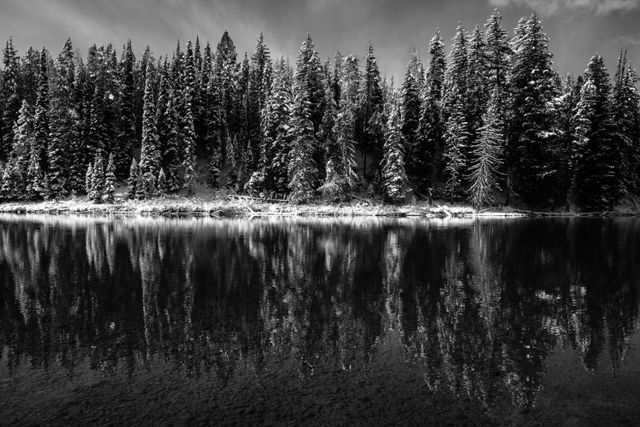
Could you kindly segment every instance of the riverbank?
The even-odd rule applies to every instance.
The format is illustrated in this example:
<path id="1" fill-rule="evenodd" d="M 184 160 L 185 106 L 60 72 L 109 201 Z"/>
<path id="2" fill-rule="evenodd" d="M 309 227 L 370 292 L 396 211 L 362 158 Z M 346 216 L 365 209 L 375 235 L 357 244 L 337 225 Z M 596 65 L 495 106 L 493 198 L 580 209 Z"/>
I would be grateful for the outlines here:
<path id="1" fill-rule="evenodd" d="M 421 202 L 409 205 L 388 205 L 379 201 L 360 199 L 348 203 L 332 204 L 295 204 L 278 201 L 265 201 L 250 197 L 231 195 L 198 195 L 193 197 L 177 196 L 160 197 L 147 200 L 130 200 L 119 197 L 114 204 L 101 203 L 96 204 L 83 197 L 72 198 L 56 201 L 0 203 L 0 213 L 27 214 L 50 214 L 148 216 L 169 216 L 249 217 L 262 216 L 318 216 L 322 217 L 353 216 L 407 217 L 442 218 L 504 217 L 508 218 L 534 216 L 634 216 L 640 213 L 631 209 L 620 209 L 613 212 L 592 212 L 588 213 L 570 212 L 534 212 L 505 207 L 481 210 L 477 210 L 469 206 Z"/>

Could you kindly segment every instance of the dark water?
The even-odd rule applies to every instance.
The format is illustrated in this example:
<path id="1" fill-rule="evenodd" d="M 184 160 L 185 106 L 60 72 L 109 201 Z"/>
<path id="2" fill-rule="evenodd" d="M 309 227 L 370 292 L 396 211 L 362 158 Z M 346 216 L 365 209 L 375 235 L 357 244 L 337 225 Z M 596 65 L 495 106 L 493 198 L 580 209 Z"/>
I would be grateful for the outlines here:
<path id="1" fill-rule="evenodd" d="M 639 292 L 640 288 L 640 219 L 485 220 L 481 221 L 337 220 L 222 220 L 106 219 L 0 216 L 0 424 L 134 423 L 247 424 L 543 424 L 640 424 Z"/>

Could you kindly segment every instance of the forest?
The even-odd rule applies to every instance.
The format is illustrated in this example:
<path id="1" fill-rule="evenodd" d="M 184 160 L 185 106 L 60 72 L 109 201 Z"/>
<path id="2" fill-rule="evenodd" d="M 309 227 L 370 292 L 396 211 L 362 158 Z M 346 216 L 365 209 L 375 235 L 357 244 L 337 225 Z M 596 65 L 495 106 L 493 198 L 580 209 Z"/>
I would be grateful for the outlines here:
<path id="1" fill-rule="evenodd" d="M 500 13 L 494 10 L 484 25 L 469 31 L 460 23 L 448 51 L 438 29 L 426 47 L 424 62 L 413 48 L 401 83 L 382 77 L 371 42 L 364 57 L 336 53 L 333 59 L 322 59 L 308 34 L 293 65 L 287 58 L 273 58 L 261 34 L 253 53 L 240 55 L 227 31 L 214 49 L 209 42 L 178 42 L 174 53 L 156 58 L 149 47 L 137 58 L 129 40 L 119 54 L 113 45 L 90 46 L 85 60 L 68 38 L 57 57 L 44 47 L 19 55 L 11 39 L 6 42 L 0 74 L 0 202 L 50 200 L 85 197 L 96 203 L 113 203 L 120 198 L 147 199 L 173 194 L 186 196 L 223 191 L 296 203 L 348 201 L 355 197 L 377 199 L 396 204 L 438 200 L 481 207 L 511 206 L 588 212 L 614 210 L 618 205 L 637 205 L 640 192 L 640 98 L 636 86 L 637 75 L 623 50 L 612 77 L 601 55 L 592 56 L 583 75 L 561 77 L 556 70 L 540 18 L 536 14 L 520 19 L 511 36 L 504 28 Z"/>

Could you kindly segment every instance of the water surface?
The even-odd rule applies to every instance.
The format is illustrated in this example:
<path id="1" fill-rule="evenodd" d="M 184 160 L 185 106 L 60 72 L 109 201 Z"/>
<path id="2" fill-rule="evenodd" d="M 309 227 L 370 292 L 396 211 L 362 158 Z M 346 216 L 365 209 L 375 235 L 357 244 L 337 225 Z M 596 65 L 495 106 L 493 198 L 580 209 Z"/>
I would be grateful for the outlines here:
<path id="1" fill-rule="evenodd" d="M 353 424 L 355 419 L 364 424 L 640 424 L 639 290 L 640 286 L 640 219 L 397 220 L 365 219 L 245 219 L 223 220 L 118 219 L 44 216 L 0 216 L 0 423 L 212 423 Z"/>

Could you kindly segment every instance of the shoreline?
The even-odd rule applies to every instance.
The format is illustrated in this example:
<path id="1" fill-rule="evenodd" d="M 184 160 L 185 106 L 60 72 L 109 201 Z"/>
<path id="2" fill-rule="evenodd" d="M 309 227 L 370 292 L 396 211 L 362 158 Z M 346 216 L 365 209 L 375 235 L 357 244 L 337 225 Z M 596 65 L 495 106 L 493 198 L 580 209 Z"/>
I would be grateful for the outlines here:
<path id="1" fill-rule="evenodd" d="M 428 218 L 509 218 L 544 217 L 607 217 L 640 216 L 640 212 L 630 210 L 620 210 L 604 212 L 580 212 L 528 211 L 507 207 L 477 210 L 469 206 L 441 204 L 437 203 L 429 204 L 425 202 L 408 205 L 389 205 L 376 201 L 355 201 L 350 203 L 330 204 L 295 204 L 284 202 L 270 202 L 243 196 L 209 197 L 173 197 L 156 198 L 147 200 L 120 200 L 112 204 L 96 204 L 83 197 L 57 201 L 0 203 L 0 213 L 9 214 L 94 215 L 189 217 L 210 217 L 217 218 L 240 217 L 271 217 L 275 216 L 296 217 L 405 217 Z"/>

